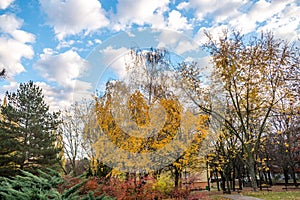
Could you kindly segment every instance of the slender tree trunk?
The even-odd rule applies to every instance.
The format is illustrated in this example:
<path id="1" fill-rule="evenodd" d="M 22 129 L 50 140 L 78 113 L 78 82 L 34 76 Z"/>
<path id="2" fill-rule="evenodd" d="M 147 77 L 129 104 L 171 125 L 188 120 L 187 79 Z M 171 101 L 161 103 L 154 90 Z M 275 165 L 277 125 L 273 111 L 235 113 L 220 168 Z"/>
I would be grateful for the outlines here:
<path id="1" fill-rule="evenodd" d="M 267 175 L 268 175 L 269 185 L 272 186 L 273 185 L 272 181 L 271 174 L 270 170 L 268 170 Z"/>
<path id="2" fill-rule="evenodd" d="M 230 182 L 229 178 L 230 180 L 230 174 L 226 173 L 225 180 L 226 178 L 226 190 L 227 188 L 226 192 L 227 194 L 231 194 Z"/>
<path id="3" fill-rule="evenodd" d="M 221 170 L 220 172 L 221 178 L 221 188 L 224 193 L 226 193 L 226 188 L 225 183 L 226 185 L 226 180 L 224 176 L 224 174 Z"/>
<path id="4" fill-rule="evenodd" d="M 251 178 L 251 183 L 253 191 L 257 191 L 258 186 L 257 185 L 256 176 L 255 167 L 255 163 L 253 155 L 249 155 L 248 159 L 248 163 L 249 167 L 248 165 L 249 174 Z"/>
<path id="5" fill-rule="evenodd" d="M 261 191 L 262 189 L 262 177 L 260 169 L 258 173 L 259 173 L 259 185 Z"/>
<path id="6" fill-rule="evenodd" d="M 239 190 L 242 190 L 242 179 L 241 172 L 241 168 L 239 165 L 237 168 L 237 174 L 238 182 Z"/>
<path id="7" fill-rule="evenodd" d="M 285 185 L 287 188 L 288 184 L 288 169 L 284 168 L 286 169 L 283 169 L 284 173 Z"/>
<path id="8" fill-rule="evenodd" d="M 295 172 L 295 168 L 293 167 L 291 167 L 291 175 L 293 179 L 293 182 L 296 187 L 298 187 L 298 185 Z"/>
<path id="9" fill-rule="evenodd" d="M 174 174 L 175 178 L 174 182 L 175 188 L 178 188 L 179 184 L 180 173 L 178 169 L 175 167 L 175 171 Z"/>
<path id="10" fill-rule="evenodd" d="M 235 183 L 236 185 L 235 180 L 235 175 L 236 177 L 235 173 L 236 169 L 235 171 L 235 165 L 233 165 L 233 169 L 232 182 L 232 190 L 235 191 Z"/>
<path id="11" fill-rule="evenodd" d="M 219 192 L 220 190 L 219 179 L 218 175 L 218 171 L 216 169 L 215 173 L 215 177 L 217 182 L 217 188 Z"/>
<path id="12" fill-rule="evenodd" d="M 73 172 L 73 175 L 76 176 L 77 176 L 76 162 L 76 158 L 74 158 L 76 157 L 72 158 L 71 164 Z"/>

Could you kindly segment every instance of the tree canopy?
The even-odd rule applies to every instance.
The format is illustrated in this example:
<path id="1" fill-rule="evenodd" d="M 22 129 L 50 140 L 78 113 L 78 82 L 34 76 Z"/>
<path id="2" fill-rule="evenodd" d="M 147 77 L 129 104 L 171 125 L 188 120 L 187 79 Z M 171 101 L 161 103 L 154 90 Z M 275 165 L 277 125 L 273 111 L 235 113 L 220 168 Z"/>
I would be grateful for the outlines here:
<path id="1" fill-rule="evenodd" d="M 32 170 L 36 168 L 53 167 L 59 163 L 58 153 L 61 151 L 57 144 L 58 136 L 56 130 L 59 123 L 59 113 L 51 113 L 49 110 L 49 106 L 45 103 L 41 88 L 40 88 L 31 81 L 30 82 L 20 84 L 20 85 L 16 92 L 6 92 L 7 103 L 1 106 L 1 112 L 2 118 L 0 122 L 0 144 L 1 148 L 0 159 L 0 174 L 4 176 L 16 174 L 19 170 Z"/>

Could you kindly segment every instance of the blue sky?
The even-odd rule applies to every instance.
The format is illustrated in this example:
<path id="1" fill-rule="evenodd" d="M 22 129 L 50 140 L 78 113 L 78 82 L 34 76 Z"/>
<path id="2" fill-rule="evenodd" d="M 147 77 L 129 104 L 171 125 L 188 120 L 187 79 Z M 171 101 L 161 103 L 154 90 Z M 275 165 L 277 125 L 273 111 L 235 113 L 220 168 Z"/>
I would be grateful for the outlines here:
<path id="1" fill-rule="evenodd" d="M 244 33 L 258 33 L 263 30 L 273 31 L 277 37 L 293 42 L 300 38 L 300 3 L 296 0 L 204 0 L 179 1 L 175 0 L 57 0 L 0 0 L 0 68 L 6 67 L 8 75 L 6 79 L 0 81 L 0 99 L 2 99 L 6 90 L 12 91 L 16 89 L 20 83 L 32 80 L 42 87 L 47 101 L 53 109 L 61 108 L 84 96 L 90 95 L 97 87 L 107 66 L 118 76 L 122 77 L 126 73 L 124 63 L 126 53 L 130 48 L 145 47 L 166 47 L 186 59 L 201 59 L 201 53 L 198 46 L 206 41 L 203 35 L 203 31 L 208 30 L 216 36 L 225 28 L 234 28 L 240 30 Z M 92 64 L 94 59 L 98 59 L 97 63 Z"/>

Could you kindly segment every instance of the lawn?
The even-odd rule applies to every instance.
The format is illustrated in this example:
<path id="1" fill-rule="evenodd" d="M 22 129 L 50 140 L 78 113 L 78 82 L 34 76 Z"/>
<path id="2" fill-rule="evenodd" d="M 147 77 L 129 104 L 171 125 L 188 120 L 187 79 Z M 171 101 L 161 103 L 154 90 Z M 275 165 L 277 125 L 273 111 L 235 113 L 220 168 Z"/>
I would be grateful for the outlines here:
<path id="1" fill-rule="evenodd" d="M 239 194 L 246 196 L 250 196 L 266 200 L 300 200 L 300 189 L 298 190 L 283 191 L 281 187 L 272 187 L 272 191 L 263 191 L 253 192 L 248 190 L 244 191 L 243 191 Z M 218 193 L 214 192 L 209 192 L 209 198 L 213 200 L 227 200 L 221 192 Z M 234 194 L 238 194 L 235 192 L 231 193 Z"/>
<path id="2" fill-rule="evenodd" d="M 300 200 L 300 190 L 296 190 L 298 191 L 291 191 L 273 192 L 267 192 L 263 191 L 257 192 L 248 192 L 243 195 L 251 196 L 259 198 L 266 200 Z"/>

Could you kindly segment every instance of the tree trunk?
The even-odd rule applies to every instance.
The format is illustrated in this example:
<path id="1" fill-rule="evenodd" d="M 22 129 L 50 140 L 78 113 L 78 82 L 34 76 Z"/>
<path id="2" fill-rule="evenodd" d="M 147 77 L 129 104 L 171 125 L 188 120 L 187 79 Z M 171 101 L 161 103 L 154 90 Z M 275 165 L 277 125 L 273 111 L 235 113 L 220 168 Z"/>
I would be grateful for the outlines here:
<path id="1" fill-rule="evenodd" d="M 269 185 L 272 186 L 273 185 L 271 175 L 271 173 L 269 169 L 267 173 L 269 181 Z"/>
<path id="2" fill-rule="evenodd" d="M 293 179 L 293 182 L 296 187 L 298 187 L 298 185 L 295 172 L 295 168 L 293 167 L 291 167 L 291 175 Z"/>
<path id="3" fill-rule="evenodd" d="M 217 188 L 219 192 L 220 190 L 219 179 L 218 175 L 218 171 L 216 169 L 215 173 L 215 177 L 217 182 Z"/>
<path id="4" fill-rule="evenodd" d="M 237 174 L 238 182 L 239 190 L 242 190 L 242 179 L 241 172 L 241 168 L 239 165 L 237 169 Z"/>
<path id="5" fill-rule="evenodd" d="M 288 169 L 284 168 L 286 169 L 283 169 L 284 173 L 285 185 L 286 187 L 288 184 Z"/>
<path id="6" fill-rule="evenodd" d="M 226 190 L 227 188 L 226 192 L 227 194 L 231 194 L 230 181 L 230 174 L 226 173 L 225 180 L 226 178 Z"/>
<path id="7" fill-rule="evenodd" d="M 226 186 L 225 185 L 226 181 L 224 175 L 225 174 L 221 171 L 220 170 L 221 180 L 221 188 L 224 193 L 226 192 Z"/>
<path id="8" fill-rule="evenodd" d="M 179 169 L 178 171 L 177 167 L 175 167 L 175 171 L 174 174 L 175 178 L 174 182 L 175 188 L 178 188 L 179 184 L 179 180 L 180 174 Z"/>
<path id="9" fill-rule="evenodd" d="M 235 173 L 236 169 L 235 171 L 235 165 L 233 165 L 233 169 L 232 182 L 232 190 L 235 191 L 235 184 L 236 186 L 235 179 L 236 178 L 235 175 L 236 177 Z"/>
<path id="10" fill-rule="evenodd" d="M 256 176 L 255 167 L 255 163 L 253 155 L 249 155 L 248 160 L 248 166 L 249 174 L 251 179 L 251 183 L 253 191 L 257 191 L 258 186 L 257 185 Z"/>

